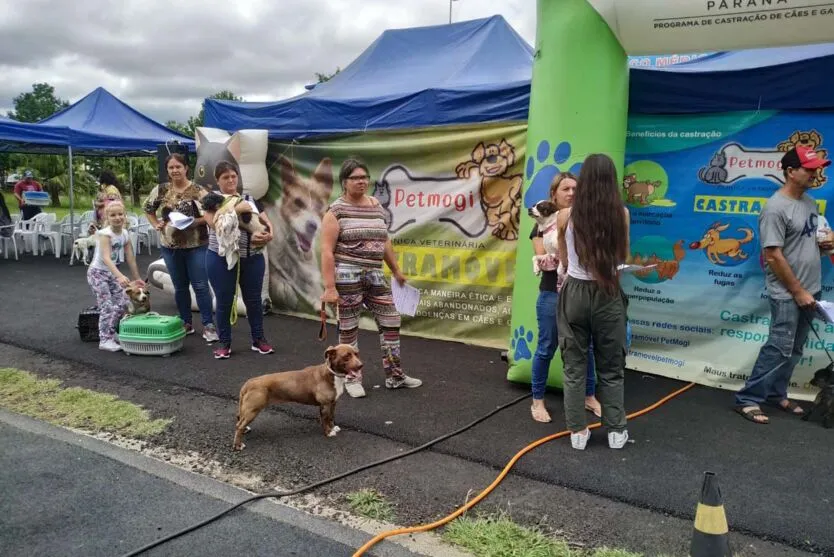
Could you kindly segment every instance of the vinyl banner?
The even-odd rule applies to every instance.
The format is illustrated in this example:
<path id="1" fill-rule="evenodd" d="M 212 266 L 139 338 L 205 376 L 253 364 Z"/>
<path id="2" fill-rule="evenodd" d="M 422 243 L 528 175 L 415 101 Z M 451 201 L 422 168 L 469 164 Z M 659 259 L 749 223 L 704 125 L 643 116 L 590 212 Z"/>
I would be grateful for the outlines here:
<path id="1" fill-rule="evenodd" d="M 388 213 L 389 230 L 399 265 L 411 284 L 421 290 L 421 300 L 415 317 L 403 316 L 403 333 L 497 347 L 505 346 L 510 320 L 525 148 L 526 123 L 355 134 L 297 144 L 271 142 L 268 150 L 269 192 L 264 201 L 277 233 L 268 248 L 270 295 L 273 305 L 278 311 L 317 316 L 323 284 L 320 272 L 319 240 L 321 221 L 330 201 L 342 194 L 338 178 L 340 164 L 351 155 L 360 156 L 369 167 L 372 181 L 367 194 L 375 196 Z M 360 326 L 375 329 L 373 319 L 368 315 Z"/>
<path id="2" fill-rule="evenodd" d="M 796 145 L 808 145 L 829 157 L 826 141 L 834 140 L 834 114 L 758 112 L 703 116 L 630 116 L 622 194 L 631 212 L 631 249 L 634 263 L 656 266 L 643 273 L 624 276 L 623 287 L 630 299 L 629 314 L 634 340 L 627 361 L 627 368 L 733 390 L 738 389 L 749 375 L 760 348 L 767 339 L 770 314 L 766 293 L 757 217 L 770 196 L 784 183 L 780 162 L 783 153 Z M 790 386 L 791 395 L 808 400 L 816 390 L 807 385 L 815 370 L 829 363 L 821 344 L 812 331 Z M 831 168 L 819 171 L 809 195 L 816 199 L 822 216 L 832 199 Z M 831 299 L 834 286 L 834 267 L 828 256 L 823 257 L 823 298 Z M 828 350 L 834 349 L 834 327 L 815 320 L 816 329 Z"/>
<path id="3" fill-rule="evenodd" d="M 632 55 L 663 54 L 674 52 L 696 52 L 710 50 L 735 50 L 831 42 L 834 23 L 834 4 L 828 0 L 587 0 L 605 19 L 627 53 Z"/>

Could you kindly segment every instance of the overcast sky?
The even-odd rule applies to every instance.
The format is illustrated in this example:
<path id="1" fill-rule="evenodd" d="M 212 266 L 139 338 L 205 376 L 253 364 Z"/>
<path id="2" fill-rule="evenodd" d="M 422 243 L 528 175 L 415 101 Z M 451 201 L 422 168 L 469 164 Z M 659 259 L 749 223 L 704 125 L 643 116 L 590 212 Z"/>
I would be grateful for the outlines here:
<path id="1" fill-rule="evenodd" d="M 30 90 L 34 82 L 48 82 L 55 87 L 57 96 L 73 103 L 100 85 L 145 114 L 163 123 L 170 119 L 184 121 L 198 112 L 203 98 L 226 88 L 250 101 L 282 99 L 304 91 L 303 86 L 314 81 L 315 72 L 327 73 L 346 66 L 386 29 L 442 24 L 449 22 L 449 0 L 187 0 L 85 0 L 0 0 L 0 114 L 5 115 L 16 95 Z M 501 14 L 531 46 L 535 39 L 535 0 L 457 0 L 451 5 L 454 22 Z"/>

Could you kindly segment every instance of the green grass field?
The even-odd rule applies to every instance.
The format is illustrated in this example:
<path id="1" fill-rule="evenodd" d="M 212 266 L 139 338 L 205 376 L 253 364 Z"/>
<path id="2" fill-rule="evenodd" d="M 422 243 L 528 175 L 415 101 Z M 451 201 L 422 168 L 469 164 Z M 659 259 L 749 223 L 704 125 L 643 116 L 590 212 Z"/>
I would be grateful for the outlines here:
<path id="1" fill-rule="evenodd" d="M 42 207 L 43 212 L 55 213 L 58 220 L 63 218 L 70 213 L 70 205 L 68 195 L 61 195 L 60 199 L 61 203 L 61 207 L 51 207 L 53 206 Z M 80 195 L 74 197 L 74 211 L 77 216 L 84 212 L 93 209 L 92 198 L 86 195 Z M 12 192 L 4 191 L 3 196 L 10 213 L 13 214 L 19 213 L 19 209 L 17 201 Z M 133 205 L 128 198 L 126 207 L 128 212 L 137 214 L 141 213 L 141 207 Z"/>

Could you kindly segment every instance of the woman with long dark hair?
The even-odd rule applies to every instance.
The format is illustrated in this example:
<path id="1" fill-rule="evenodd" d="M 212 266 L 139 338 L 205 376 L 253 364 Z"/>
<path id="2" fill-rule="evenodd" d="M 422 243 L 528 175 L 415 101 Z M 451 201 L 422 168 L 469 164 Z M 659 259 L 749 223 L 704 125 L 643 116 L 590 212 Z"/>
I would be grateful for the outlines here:
<path id="1" fill-rule="evenodd" d="M 558 330 L 560 347 L 563 360 L 565 414 L 573 448 L 584 450 L 590 437 L 585 410 L 585 393 L 589 346 L 593 343 L 598 382 L 596 391 L 602 406 L 602 424 L 608 431 L 608 445 L 615 449 L 623 449 L 628 439 L 624 406 L 624 376 L 626 345 L 627 300 L 619 284 L 618 266 L 627 260 L 629 253 L 629 214 L 620 196 L 616 168 L 609 156 L 601 154 L 592 154 L 583 162 L 572 208 L 561 210 L 558 217 L 560 266 L 564 266 L 567 275 L 559 297 Z"/>

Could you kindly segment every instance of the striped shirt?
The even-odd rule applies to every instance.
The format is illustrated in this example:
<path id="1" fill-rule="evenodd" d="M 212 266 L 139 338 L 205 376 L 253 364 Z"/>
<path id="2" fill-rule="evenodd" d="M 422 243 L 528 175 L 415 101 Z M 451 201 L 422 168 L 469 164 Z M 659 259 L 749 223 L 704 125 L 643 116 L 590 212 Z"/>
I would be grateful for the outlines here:
<path id="1" fill-rule="evenodd" d="M 381 205 L 369 206 L 358 206 L 352 205 L 340 197 L 330 205 L 329 211 L 335 216 L 339 225 L 339 234 L 335 248 L 335 262 L 355 265 L 360 267 L 377 269 L 382 268 L 386 242 L 388 238 L 388 230 L 387 215 L 385 210 Z"/>
<path id="2" fill-rule="evenodd" d="M 246 231 L 240 228 L 240 235 L 238 244 L 239 248 L 239 254 L 241 258 L 262 253 L 265 246 L 251 247 L 251 235 Z M 209 227 L 208 249 L 215 253 L 219 253 L 219 243 L 214 228 Z M 253 213 L 258 214 L 263 210 L 263 206 L 247 194 L 242 194 L 244 201 L 249 203 L 253 210 Z M 224 194 L 225 198 L 229 196 Z"/>

